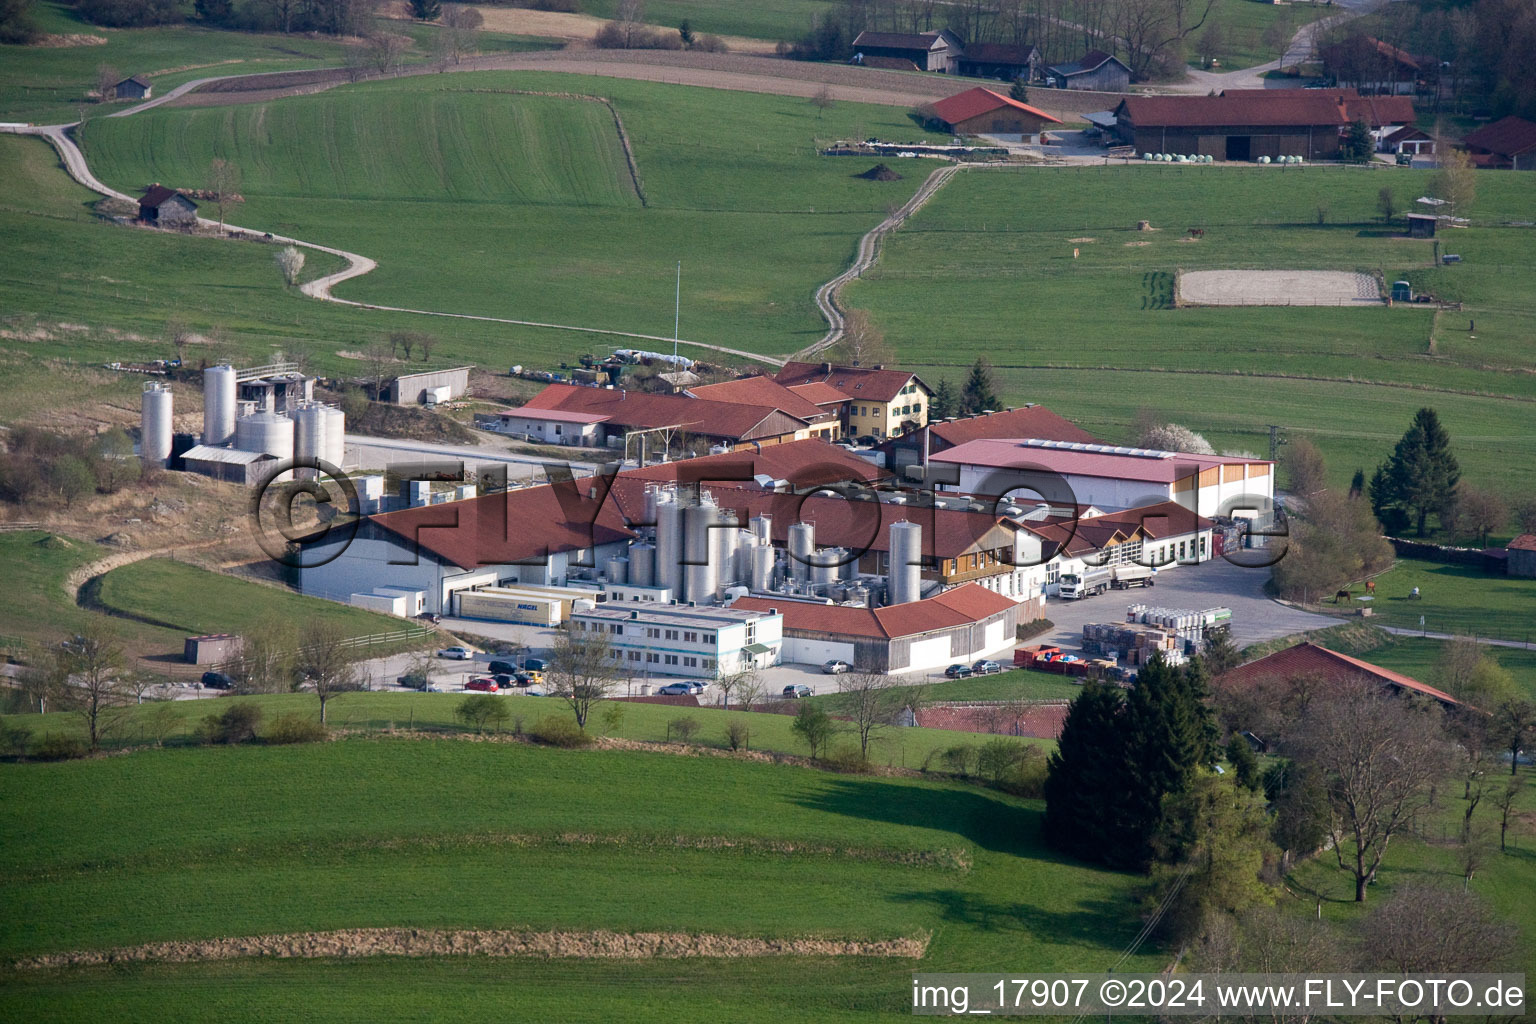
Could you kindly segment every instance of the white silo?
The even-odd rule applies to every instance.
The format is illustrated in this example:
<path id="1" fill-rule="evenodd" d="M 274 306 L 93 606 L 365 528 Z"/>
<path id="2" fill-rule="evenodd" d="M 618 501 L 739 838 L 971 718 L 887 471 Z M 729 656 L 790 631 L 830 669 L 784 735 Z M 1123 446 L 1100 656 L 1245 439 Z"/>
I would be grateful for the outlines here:
<path id="1" fill-rule="evenodd" d="M 895 605 L 918 600 L 921 595 L 921 580 L 922 530 L 920 524 L 903 521 L 891 524 L 889 536 L 888 604 Z"/>
<path id="2" fill-rule="evenodd" d="M 323 407 L 315 403 L 303 403 L 293 410 L 290 415 L 294 423 L 294 458 L 301 463 L 325 460 L 327 420 Z M 314 479 L 318 474 L 315 468 L 300 468 L 294 474 L 301 479 Z"/>
<path id="3" fill-rule="evenodd" d="M 737 544 L 740 531 L 737 527 L 737 519 L 734 512 L 726 510 L 720 513 L 717 520 L 721 525 L 712 531 L 712 559 L 716 574 L 715 597 L 721 597 L 725 586 L 738 582 L 743 577 L 737 571 Z"/>
<path id="4" fill-rule="evenodd" d="M 701 604 L 713 602 L 718 584 L 718 573 L 715 532 L 712 528 L 718 521 L 719 511 L 712 501 L 703 501 L 684 510 L 684 549 L 687 564 L 683 565 L 685 600 Z"/>
<path id="5" fill-rule="evenodd" d="M 158 381 L 151 381 L 144 385 L 141 401 L 141 461 L 146 466 L 153 465 L 160 469 L 165 466 L 171 454 L 173 426 L 172 394 L 168 385 Z"/>
<path id="6" fill-rule="evenodd" d="M 771 517 L 767 515 L 761 515 L 750 518 L 749 523 L 749 529 L 757 544 L 770 544 L 772 539 Z"/>
<path id="7" fill-rule="evenodd" d="M 749 548 L 751 561 L 749 585 L 752 591 L 768 591 L 772 589 L 775 560 L 775 551 L 769 544 L 755 544 Z"/>
<path id="8" fill-rule="evenodd" d="M 326 420 L 325 443 L 323 459 L 339 470 L 344 466 L 346 420 L 345 413 L 337 406 L 322 406 Z"/>
<path id="9" fill-rule="evenodd" d="M 262 412 L 237 420 L 235 427 L 235 446 L 242 451 L 263 452 L 279 459 L 290 459 L 294 453 L 294 421 L 283 415 Z"/>
<path id="10" fill-rule="evenodd" d="M 631 546 L 629 553 L 629 581 L 632 585 L 649 587 L 655 585 L 656 548 L 652 545 L 643 543 Z"/>
<path id="11" fill-rule="evenodd" d="M 814 549 L 814 527 L 812 523 L 803 522 L 791 525 L 788 532 L 788 572 L 791 579 L 798 580 L 809 580 L 811 576 L 811 560 Z"/>
<path id="12" fill-rule="evenodd" d="M 236 428 L 236 390 L 237 374 L 233 367 L 226 364 L 208 367 L 204 372 L 204 424 L 202 444 L 212 446 L 225 446 L 234 438 Z"/>
<path id="13" fill-rule="evenodd" d="M 658 500 L 656 524 L 655 585 L 671 590 L 675 600 L 683 600 L 683 509 L 676 499 L 676 495 L 663 493 Z"/>
<path id="14" fill-rule="evenodd" d="M 837 581 L 838 575 L 838 562 L 846 556 L 846 551 L 838 546 L 818 551 L 814 557 L 814 563 L 812 567 L 812 581 L 818 585 L 829 586 Z"/>

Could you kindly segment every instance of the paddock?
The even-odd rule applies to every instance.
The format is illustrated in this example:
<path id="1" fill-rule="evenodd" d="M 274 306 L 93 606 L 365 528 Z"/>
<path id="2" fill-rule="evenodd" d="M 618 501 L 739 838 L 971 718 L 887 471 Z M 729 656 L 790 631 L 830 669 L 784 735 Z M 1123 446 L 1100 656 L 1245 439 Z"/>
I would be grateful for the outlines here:
<path id="1" fill-rule="evenodd" d="M 1181 305 L 1220 306 L 1373 306 L 1382 304 L 1381 289 L 1373 276 L 1358 272 L 1290 270 L 1209 270 L 1184 272 L 1178 275 L 1177 302 Z"/>

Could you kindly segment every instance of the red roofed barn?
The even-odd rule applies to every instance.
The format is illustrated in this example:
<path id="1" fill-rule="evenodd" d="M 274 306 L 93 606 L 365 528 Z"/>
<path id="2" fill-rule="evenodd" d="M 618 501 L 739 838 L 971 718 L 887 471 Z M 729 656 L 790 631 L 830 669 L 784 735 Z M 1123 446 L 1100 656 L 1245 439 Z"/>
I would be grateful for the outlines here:
<path id="1" fill-rule="evenodd" d="M 1045 124 L 1061 124 L 1060 120 L 1038 109 L 983 87 L 977 87 L 938 101 L 932 105 L 936 116 L 954 134 L 1037 134 Z"/>
<path id="2" fill-rule="evenodd" d="M 1526 170 L 1536 170 L 1536 123 L 1514 116 L 1508 116 L 1470 133 L 1463 141 L 1474 163 L 1480 167 Z"/>
<path id="3" fill-rule="evenodd" d="M 1458 701 L 1449 695 L 1410 677 L 1312 643 L 1301 643 L 1231 670 L 1219 677 L 1222 687 L 1245 687 L 1305 676 L 1315 676 L 1336 684 L 1364 683 L 1386 687 L 1402 692 L 1429 697 L 1447 706 L 1458 705 Z"/>

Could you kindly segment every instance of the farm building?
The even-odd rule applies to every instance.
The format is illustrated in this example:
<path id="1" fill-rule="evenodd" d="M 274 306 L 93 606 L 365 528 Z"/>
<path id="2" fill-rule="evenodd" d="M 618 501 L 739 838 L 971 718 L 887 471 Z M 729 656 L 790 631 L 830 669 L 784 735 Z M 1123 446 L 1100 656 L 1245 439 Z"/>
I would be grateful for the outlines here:
<path id="1" fill-rule="evenodd" d="M 1100 440 L 1043 406 L 1031 404 L 1023 407 L 934 422 L 886 442 L 879 447 L 887 453 L 890 468 L 896 473 L 908 465 L 923 465 L 930 456 L 976 439 L 1030 437 L 1064 441 L 1096 443 Z"/>
<path id="2" fill-rule="evenodd" d="M 1509 576 L 1523 578 L 1536 578 L 1536 534 L 1522 534 L 1511 541 L 1507 547 L 1506 571 Z"/>
<path id="3" fill-rule="evenodd" d="M 1523 170 L 1536 170 L 1536 123 L 1514 116 L 1509 116 L 1476 130 L 1465 137 L 1462 142 L 1477 167 Z"/>
<path id="4" fill-rule="evenodd" d="M 499 412 L 495 421 L 483 424 L 491 429 L 549 444 L 589 447 L 599 444 L 600 426 L 608 418 L 601 414 L 549 409 L 532 409 L 521 407 Z"/>
<path id="5" fill-rule="evenodd" d="M 1117 135 L 1140 152 L 1197 154 L 1222 160 L 1247 161 L 1262 157 L 1299 156 L 1309 159 L 1336 159 L 1341 149 L 1341 134 L 1352 122 L 1341 99 L 1321 90 L 1234 90 L 1215 96 L 1137 96 L 1124 99 L 1115 110 Z"/>
<path id="6" fill-rule="evenodd" d="M 187 450 L 182 457 L 185 471 L 221 480 L 251 486 L 263 482 L 271 472 L 273 467 L 279 460 L 274 456 L 265 452 L 201 445 L 197 445 Z"/>
<path id="7" fill-rule="evenodd" d="M 1047 124 L 1061 124 L 1060 120 L 1042 111 L 984 87 L 977 87 L 935 102 L 932 106 L 935 113 L 949 131 L 955 134 L 985 134 L 1009 136 L 1036 135 Z"/>
<path id="8" fill-rule="evenodd" d="M 829 363 L 789 362 L 774 375 L 777 382 L 822 406 L 832 391 L 842 395 L 847 403 L 844 409 L 843 433 L 853 436 L 872 436 L 880 440 L 926 425 L 931 389 L 916 375 L 906 371 L 888 370 L 880 365 L 869 367 L 843 367 Z"/>
<path id="9" fill-rule="evenodd" d="M 674 432 L 678 437 L 698 438 L 733 447 L 744 445 L 768 445 L 807 438 L 816 432 L 807 421 L 773 407 L 675 395 L 550 383 L 520 410 L 525 414 L 535 410 L 556 410 L 602 416 L 598 426 L 602 444 L 622 448 L 629 433 L 640 431 Z"/>
<path id="10" fill-rule="evenodd" d="M 1102 513 L 1092 507 L 1073 518 L 1054 516 L 1020 524 L 1041 538 L 1043 553 L 1049 558 L 1044 586 L 1046 594 L 1055 595 L 1061 573 L 1081 573 L 1089 566 L 1113 566 L 1137 564 L 1161 567 L 1202 562 L 1216 555 L 1213 521 L 1171 501 L 1118 512 Z"/>
<path id="11" fill-rule="evenodd" d="M 1172 500 L 1202 516 L 1227 515 L 1230 502 L 1251 502 L 1243 507 L 1267 509 L 1273 498 L 1273 463 L 1266 460 L 1195 454 L 1042 439 L 977 439 L 931 456 L 932 465 L 950 464 L 958 469 L 957 491 L 971 495 L 1001 496 L 1014 489 L 1035 494 L 1053 505 L 1089 505 L 1108 510 L 1130 509 Z"/>
<path id="12" fill-rule="evenodd" d="M 241 636 L 225 633 L 186 637 L 184 643 L 184 659 L 188 664 L 201 665 L 218 664 L 232 660 L 240 654 L 243 642 Z"/>
<path id="13" fill-rule="evenodd" d="M 611 655 L 626 676 L 674 676 L 714 679 L 748 670 L 780 664 L 784 647 L 784 618 L 775 607 L 695 607 L 638 602 L 600 606 L 572 613 L 570 627 L 576 637 L 586 632 L 601 633 L 609 645 Z"/>
<path id="14" fill-rule="evenodd" d="M 936 33 L 911 34 L 864 31 L 855 38 L 853 45 L 855 63 L 864 63 L 870 58 L 885 58 L 911 62 L 919 71 L 948 72 L 963 49 L 962 41 L 952 32 L 944 30 Z"/>
<path id="15" fill-rule="evenodd" d="M 955 62 L 956 73 L 964 76 L 996 79 L 1004 81 L 1022 80 L 1029 82 L 1039 80 L 1042 60 L 1039 50 L 1032 46 L 1017 46 L 993 43 L 967 43 Z"/>
<path id="16" fill-rule="evenodd" d="M 1131 78 L 1130 68 L 1113 55 L 1094 50 L 1086 53 L 1078 61 L 1047 67 L 1048 82 L 1053 77 L 1055 87 L 1064 89 L 1115 92 L 1122 92 L 1128 89 Z"/>
<path id="17" fill-rule="evenodd" d="M 165 228 L 191 229 L 195 227 L 198 219 L 196 203 L 172 189 L 159 185 L 154 185 L 149 188 L 139 200 L 139 220 Z"/>
<path id="18" fill-rule="evenodd" d="M 386 385 L 385 392 L 380 396 L 380 400 L 399 405 L 434 404 L 459 398 L 468 393 L 470 366 L 399 375 Z"/>
<path id="19" fill-rule="evenodd" d="M 931 670 L 992 655 L 1011 647 L 1015 641 L 1020 607 L 1011 600 L 976 584 L 968 584 L 927 599 L 881 608 L 838 606 L 779 598 L 743 597 L 731 604 L 733 609 L 777 612 L 783 617 L 784 661 L 816 665 L 832 660 L 847 661 L 855 670 L 896 674 Z"/>
<path id="20" fill-rule="evenodd" d="M 1356 35 L 1337 44 L 1322 47 L 1320 51 L 1325 73 L 1340 86 L 1378 95 L 1411 95 L 1416 91 L 1423 72 L 1421 61 L 1396 47 L 1370 36 Z"/>
<path id="21" fill-rule="evenodd" d="M 1406 154 L 1410 156 L 1433 156 L 1435 152 L 1434 138 L 1410 123 L 1385 134 L 1379 145 L 1379 152 L 1394 154 Z"/>
<path id="22" fill-rule="evenodd" d="M 1264 683 L 1304 677 L 1320 680 L 1335 686 L 1361 683 L 1380 686 L 1396 692 L 1428 697 L 1447 707 L 1459 705 L 1458 701 L 1449 695 L 1410 677 L 1312 643 L 1304 642 L 1228 671 L 1218 678 L 1217 685 L 1224 689 L 1245 688 Z"/>
<path id="23" fill-rule="evenodd" d="M 1432 215 L 1410 213 L 1406 215 L 1409 237 L 1425 239 L 1435 238 L 1438 218 Z"/>
<path id="24" fill-rule="evenodd" d="M 770 377 L 759 375 L 715 384 L 690 387 L 683 393 L 693 398 L 772 408 L 812 425 L 811 436 L 831 439 L 840 432 L 840 409 L 828 408 L 784 386 Z"/>
<path id="25" fill-rule="evenodd" d="M 120 100 L 138 100 L 149 99 L 152 94 L 152 86 L 149 81 L 135 74 L 116 83 L 112 87 L 113 98 Z"/>

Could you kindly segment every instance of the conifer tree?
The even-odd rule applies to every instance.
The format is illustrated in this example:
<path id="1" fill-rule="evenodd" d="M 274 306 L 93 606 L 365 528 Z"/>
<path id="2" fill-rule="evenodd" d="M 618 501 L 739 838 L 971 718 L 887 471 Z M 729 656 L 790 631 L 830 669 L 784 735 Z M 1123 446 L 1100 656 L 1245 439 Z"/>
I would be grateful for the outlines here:
<path id="1" fill-rule="evenodd" d="M 1124 772 L 1124 735 L 1120 718 L 1125 703 L 1117 687 L 1090 681 L 1071 703 L 1055 752 L 1050 756 L 1044 792 L 1046 807 L 1044 826 L 1046 840 L 1056 848 L 1085 860 L 1105 860 L 1106 851 L 1120 842 L 1118 797 L 1122 792 L 1120 780 Z"/>
<path id="2" fill-rule="evenodd" d="M 962 391 L 961 400 L 961 413 L 967 415 L 973 415 L 988 410 L 996 410 L 1000 408 L 1000 401 L 994 391 L 990 364 L 985 357 L 978 357 L 972 368 Z"/>
<path id="3" fill-rule="evenodd" d="M 1450 438 L 1433 409 L 1421 408 L 1391 455 L 1378 469 L 1371 482 L 1371 507 L 1386 526 L 1396 511 L 1415 520 L 1419 537 L 1425 534 L 1427 517 L 1431 512 L 1443 516 L 1454 506 L 1460 466 L 1450 448 Z"/>
<path id="4" fill-rule="evenodd" d="M 939 421 L 958 414 L 959 404 L 954 388 L 947 378 L 939 380 L 933 392 L 929 406 L 929 422 Z"/>

